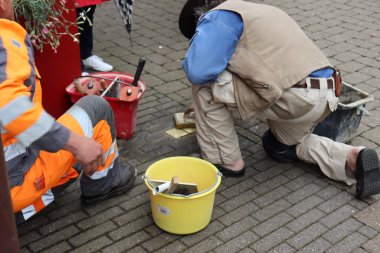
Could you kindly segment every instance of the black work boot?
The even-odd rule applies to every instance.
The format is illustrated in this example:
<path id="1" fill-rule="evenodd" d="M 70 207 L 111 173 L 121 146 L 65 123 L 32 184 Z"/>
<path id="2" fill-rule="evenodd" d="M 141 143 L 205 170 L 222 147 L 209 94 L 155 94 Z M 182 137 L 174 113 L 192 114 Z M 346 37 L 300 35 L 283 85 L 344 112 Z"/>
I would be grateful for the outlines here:
<path id="1" fill-rule="evenodd" d="M 356 163 L 356 167 L 355 176 L 357 181 L 356 190 L 356 194 L 357 198 L 362 199 L 371 195 L 380 193 L 380 174 L 379 159 L 377 154 L 375 150 L 367 148 L 364 148 L 359 152 Z"/>
<path id="2" fill-rule="evenodd" d="M 137 174 L 137 172 L 136 168 L 132 165 L 128 163 L 127 163 L 125 164 L 124 164 L 118 168 L 118 184 L 112 188 L 108 191 L 102 194 L 91 196 L 87 196 L 83 194 L 81 195 L 81 199 L 82 203 L 86 206 L 89 206 L 97 204 L 103 201 L 112 197 L 120 195 L 124 193 L 130 189 L 133 185 Z"/>
<path id="3" fill-rule="evenodd" d="M 278 162 L 285 163 L 289 163 L 297 161 L 299 161 L 299 159 L 296 154 L 296 148 L 295 150 L 296 145 L 292 145 L 292 146 L 284 144 L 278 141 L 269 128 L 264 134 L 262 138 L 262 144 L 265 151 L 268 155 L 270 157 L 276 161 Z"/>

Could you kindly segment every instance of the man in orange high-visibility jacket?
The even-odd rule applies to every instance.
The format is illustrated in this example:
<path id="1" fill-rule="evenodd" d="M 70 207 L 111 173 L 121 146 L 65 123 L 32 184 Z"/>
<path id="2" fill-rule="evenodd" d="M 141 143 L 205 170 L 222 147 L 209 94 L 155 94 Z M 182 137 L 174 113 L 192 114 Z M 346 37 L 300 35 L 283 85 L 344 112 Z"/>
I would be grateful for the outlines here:
<path id="1" fill-rule="evenodd" d="M 7 164 L 12 200 L 17 223 L 23 222 L 52 202 L 57 192 L 75 180 L 81 171 L 83 171 L 80 181 L 82 195 L 81 199 L 84 204 L 91 205 L 127 191 L 133 184 L 136 174 L 136 169 L 127 163 L 123 166 L 118 164 L 118 153 L 113 113 L 107 101 L 98 96 L 86 96 L 80 100 L 56 121 L 43 108 L 41 102 L 41 90 L 38 73 L 34 63 L 33 51 L 29 37 L 24 29 L 14 21 L 12 0 L 0 0 L 0 122 L 1 136 L 4 146 L 4 153 Z"/>

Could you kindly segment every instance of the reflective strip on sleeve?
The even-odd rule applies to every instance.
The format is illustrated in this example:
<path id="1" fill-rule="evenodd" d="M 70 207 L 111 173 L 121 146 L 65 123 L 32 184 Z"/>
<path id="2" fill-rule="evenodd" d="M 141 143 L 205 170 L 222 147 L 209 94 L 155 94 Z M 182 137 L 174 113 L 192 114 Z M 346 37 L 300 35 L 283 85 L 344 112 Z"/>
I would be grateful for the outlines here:
<path id="1" fill-rule="evenodd" d="M 27 147 L 32 143 L 48 132 L 54 124 L 55 120 L 54 118 L 44 111 L 43 111 L 41 115 L 37 121 L 35 123 L 20 134 L 16 136 L 16 137 L 23 145 Z"/>
<path id="2" fill-rule="evenodd" d="M 71 116 L 75 118 L 75 119 L 79 124 L 80 125 L 85 136 L 89 138 L 92 138 L 93 134 L 93 128 L 91 120 L 89 116 L 86 112 L 86 111 L 81 108 L 82 107 L 76 106 L 75 105 L 71 107 L 66 113 L 70 114 Z"/>
<path id="3" fill-rule="evenodd" d="M 42 201 L 44 204 L 46 206 L 53 202 L 54 200 L 54 196 L 52 191 L 51 190 L 50 188 L 46 193 L 41 196 Z"/>
<path id="4" fill-rule="evenodd" d="M 95 173 L 88 177 L 94 180 L 100 179 L 107 176 L 109 170 L 113 168 L 114 163 L 113 161 L 112 164 L 108 167 L 100 171 L 96 171 Z M 115 153 L 114 162 L 116 158 L 118 158 L 119 154 L 118 150 L 116 150 L 116 155 Z"/>
<path id="5" fill-rule="evenodd" d="M 115 150 L 117 146 L 117 144 L 116 139 L 115 139 L 110 147 L 107 151 L 108 152 L 105 152 L 103 156 L 103 160 L 106 161 L 109 155 L 115 152 Z"/>
<path id="6" fill-rule="evenodd" d="M 25 221 L 37 213 L 37 212 L 33 204 L 32 204 L 27 207 L 21 210 L 23 216 Z M 54 196 L 50 188 L 48 191 L 41 196 L 41 199 L 45 207 L 54 201 Z"/>
<path id="7" fill-rule="evenodd" d="M 23 214 L 24 220 L 26 220 L 30 218 L 32 216 L 37 213 L 35 208 L 33 204 L 31 205 L 30 205 L 27 207 L 21 210 L 22 214 Z"/>
<path id="8" fill-rule="evenodd" d="M 33 104 L 27 96 L 21 95 L 23 96 L 19 96 L 3 106 L 0 110 L 0 121 L 3 126 L 5 126 L 17 118 L 28 110 L 33 107 Z"/>
<path id="9" fill-rule="evenodd" d="M 27 151 L 26 150 L 25 146 L 18 142 L 14 143 L 5 147 L 4 148 L 4 152 L 5 160 L 8 161 L 18 156 L 19 155 L 23 154 Z"/>

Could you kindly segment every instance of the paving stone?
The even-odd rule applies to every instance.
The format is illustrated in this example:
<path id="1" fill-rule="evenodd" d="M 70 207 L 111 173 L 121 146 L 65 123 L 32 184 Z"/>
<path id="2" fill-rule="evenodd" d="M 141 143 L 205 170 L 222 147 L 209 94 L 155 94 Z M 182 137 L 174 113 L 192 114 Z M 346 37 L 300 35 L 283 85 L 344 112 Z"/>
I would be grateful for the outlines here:
<path id="1" fill-rule="evenodd" d="M 313 194 L 322 188 L 312 183 L 309 184 L 288 195 L 286 198 L 289 202 L 293 204 L 297 203 L 301 201 L 305 198 Z"/>
<path id="2" fill-rule="evenodd" d="M 282 186 L 279 187 L 275 189 L 270 192 L 266 193 L 266 194 L 261 196 L 254 200 L 254 203 L 261 207 L 265 207 L 267 205 L 272 203 L 277 200 L 282 198 L 290 193 L 290 191 L 284 187 Z"/>
<path id="3" fill-rule="evenodd" d="M 252 191 L 253 190 L 249 190 L 231 199 L 226 201 L 219 206 L 228 212 L 233 210 L 240 206 L 241 206 L 257 197 L 257 194 Z"/>
<path id="4" fill-rule="evenodd" d="M 69 241 L 72 245 L 77 246 L 81 245 L 92 239 L 93 239 L 116 228 L 116 225 L 113 223 L 109 221 L 108 221 L 90 229 L 70 239 Z"/>
<path id="5" fill-rule="evenodd" d="M 199 232 L 189 235 L 186 236 L 181 238 L 181 241 L 189 247 L 199 243 L 200 242 L 205 240 L 211 236 L 215 234 L 225 228 L 219 221 L 214 221 L 207 225 L 207 227 Z"/>
<path id="6" fill-rule="evenodd" d="M 78 228 L 77 228 L 72 225 L 68 227 L 67 227 L 45 237 L 37 241 L 30 243 L 28 247 L 32 250 L 36 252 L 46 248 L 64 240 L 70 238 L 75 235 L 79 232 Z"/>
<path id="7" fill-rule="evenodd" d="M 297 249 L 301 249 L 302 248 L 306 245 L 313 241 L 328 230 L 326 227 L 321 224 L 317 223 L 316 223 L 297 234 L 293 237 L 288 240 L 287 241 L 288 244 L 293 247 Z"/>
<path id="8" fill-rule="evenodd" d="M 312 195 L 310 196 L 298 203 L 294 205 L 290 208 L 286 212 L 294 217 L 298 217 L 303 214 L 307 212 L 311 209 L 323 202 L 323 199 L 315 195 Z"/>
<path id="9" fill-rule="evenodd" d="M 318 206 L 318 209 L 325 212 L 325 213 L 329 213 L 342 206 L 353 199 L 354 197 L 350 194 L 346 192 L 342 192 L 336 195 L 332 198 Z"/>
<path id="10" fill-rule="evenodd" d="M 248 231 L 221 246 L 217 247 L 219 248 L 214 249 L 214 252 L 221 253 L 225 252 L 226 253 L 238 252 L 248 246 L 254 242 L 258 239 L 259 239 L 255 234 L 250 231 Z"/>
<path id="11" fill-rule="evenodd" d="M 173 243 L 168 244 L 162 248 L 156 251 L 157 252 L 163 253 L 166 252 L 174 252 L 172 253 L 178 252 L 182 252 L 187 248 L 184 244 L 177 240 L 178 241 L 171 242 Z"/>
<path id="12" fill-rule="evenodd" d="M 133 235 L 115 243 L 114 243 L 108 247 L 107 247 L 101 251 L 105 253 L 110 253 L 125 252 L 130 249 L 134 247 L 142 242 L 146 241 L 150 238 L 148 234 L 142 231 Z"/>
<path id="13" fill-rule="evenodd" d="M 370 227 L 366 226 L 362 226 L 358 231 L 359 232 L 363 235 L 369 238 L 372 238 L 376 236 L 377 234 L 378 236 L 378 232 Z"/>
<path id="14" fill-rule="evenodd" d="M 57 253 L 70 252 L 74 249 L 66 242 L 64 241 L 60 243 L 59 243 L 52 247 L 48 249 L 39 252 L 48 253 Z M 29 252 L 28 250 L 27 252 Z"/>
<path id="15" fill-rule="evenodd" d="M 146 227 L 154 223 L 151 217 L 144 216 L 132 222 L 122 226 L 122 227 L 115 229 L 109 233 L 110 238 L 115 241 L 116 241 L 122 238 L 126 237 L 139 231 L 144 227 Z"/>
<path id="16" fill-rule="evenodd" d="M 287 244 L 284 243 L 280 245 L 273 249 L 268 252 L 270 253 L 290 253 L 295 252 L 295 250 Z"/>
<path id="17" fill-rule="evenodd" d="M 272 232 L 275 230 L 279 229 L 280 227 L 294 219 L 289 215 L 285 213 L 279 213 L 279 214 L 254 227 L 253 230 L 255 233 L 261 237 L 263 237 Z"/>
<path id="18" fill-rule="evenodd" d="M 251 217 L 247 217 L 227 227 L 219 232 L 215 234 L 218 238 L 225 242 L 226 242 L 243 233 L 253 227 L 258 223 L 256 220 Z"/>
<path id="19" fill-rule="evenodd" d="M 321 253 L 326 251 L 327 249 L 331 247 L 331 244 L 322 238 L 317 238 L 317 239 L 306 246 L 299 251 L 297 252 L 307 253 L 312 252 L 314 253 L 321 252 Z"/>
<path id="20" fill-rule="evenodd" d="M 305 228 L 318 221 L 324 216 L 324 213 L 316 209 L 313 209 L 292 221 L 288 224 L 285 226 L 287 227 L 293 231 L 298 233 L 299 232 Z"/>
<path id="21" fill-rule="evenodd" d="M 343 240 L 334 246 L 332 247 L 327 251 L 326 250 L 327 253 L 344 252 L 349 252 L 359 247 L 368 240 L 368 239 L 360 234 L 356 233 L 353 233 Z"/>
<path id="22" fill-rule="evenodd" d="M 251 214 L 256 213 L 255 211 L 259 209 L 256 205 L 250 202 L 246 204 L 230 212 L 229 212 L 222 216 L 217 219 L 226 226 L 229 226 L 242 219 L 248 215 L 246 214 Z"/>
<path id="23" fill-rule="evenodd" d="M 355 218 L 359 220 L 361 222 L 374 229 L 378 231 L 380 231 L 380 218 L 377 214 L 377 210 L 379 210 L 380 206 L 380 201 L 377 201 L 377 202 L 370 206 L 362 210 L 355 214 Z"/>
<path id="24" fill-rule="evenodd" d="M 371 240 L 370 240 L 363 245 L 363 248 L 369 252 L 380 252 L 380 235 L 377 235 L 376 237 Z"/>
<path id="25" fill-rule="evenodd" d="M 327 216 L 322 219 L 321 218 L 321 223 L 322 223 L 330 229 L 337 225 L 343 221 L 349 218 L 354 216 L 354 215 L 357 211 L 358 210 L 349 205 L 346 205 L 342 207 L 331 213 Z"/>
<path id="26" fill-rule="evenodd" d="M 261 239 L 255 243 L 251 246 L 256 252 L 261 253 L 267 252 L 271 249 L 285 241 L 287 239 L 293 236 L 293 232 L 286 228 L 283 227 L 279 229 Z"/>
<path id="27" fill-rule="evenodd" d="M 209 252 L 214 249 L 223 244 L 223 242 L 214 236 L 210 236 L 212 237 L 207 238 L 199 243 L 191 247 L 184 251 L 184 253 L 188 253 L 197 252 L 201 253 L 204 252 Z"/>
<path id="28" fill-rule="evenodd" d="M 342 223 L 332 229 L 328 232 L 323 235 L 323 238 L 330 242 L 330 243 L 335 244 L 347 236 L 359 229 L 362 225 L 361 223 L 351 218 L 351 219 L 346 220 Z"/>
<path id="29" fill-rule="evenodd" d="M 113 208 L 108 209 L 103 212 L 92 217 L 88 219 L 83 220 L 77 223 L 77 226 L 80 228 L 85 230 L 89 228 L 97 225 L 109 220 L 110 219 L 114 217 L 123 213 L 123 211 L 121 208 L 117 207 L 113 207 Z"/>
<path id="30" fill-rule="evenodd" d="M 264 221 L 277 214 L 284 211 L 285 210 L 292 205 L 284 199 L 280 199 L 265 207 L 254 212 L 252 215 L 254 218 L 261 222 Z"/>
<path id="31" fill-rule="evenodd" d="M 282 175 L 278 175 L 270 180 L 258 185 L 251 189 L 253 190 L 259 194 L 263 194 L 267 192 L 280 186 L 289 181 L 289 179 Z"/>
<path id="32" fill-rule="evenodd" d="M 85 253 L 96 252 L 100 249 L 112 244 L 113 242 L 108 238 L 104 236 L 100 237 L 87 243 L 75 249 L 70 251 L 72 253 Z"/>

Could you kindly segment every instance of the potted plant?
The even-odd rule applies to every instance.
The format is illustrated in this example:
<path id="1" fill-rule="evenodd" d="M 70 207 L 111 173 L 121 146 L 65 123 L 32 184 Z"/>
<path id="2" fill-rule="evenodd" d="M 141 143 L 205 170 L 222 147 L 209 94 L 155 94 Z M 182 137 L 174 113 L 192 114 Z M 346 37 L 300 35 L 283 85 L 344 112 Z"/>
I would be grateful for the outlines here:
<path id="1" fill-rule="evenodd" d="M 61 36 L 71 36 L 74 42 L 78 42 L 78 32 L 74 33 L 73 30 L 76 31 L 76 29 L 71 29 L 76 25 L 86 20 L 85 15 L 81 15 L 80 17 L 73 20 L 70 20 L 66 18 L 68 12 L 71 11 L 67 6 L 67 0 L 14 0 L 15 19 L 23 25 L 29 34 L 33 45 L 39 51 L 43 51 L 44 45 L 50 46 L 55 53 L 60 44 Z"/>

